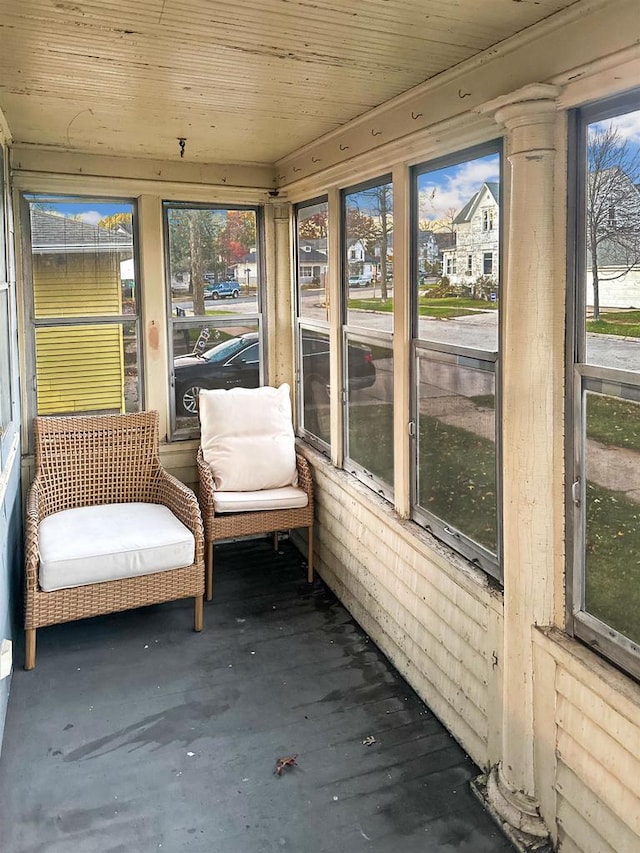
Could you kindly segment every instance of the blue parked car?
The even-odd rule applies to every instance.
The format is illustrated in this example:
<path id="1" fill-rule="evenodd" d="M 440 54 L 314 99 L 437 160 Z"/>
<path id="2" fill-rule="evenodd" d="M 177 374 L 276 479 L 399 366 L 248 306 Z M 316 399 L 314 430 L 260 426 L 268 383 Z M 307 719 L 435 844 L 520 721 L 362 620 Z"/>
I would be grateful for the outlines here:
<path id="1" fill-rule="evenodd" d="M 234 280 L 227 280 L 216 283 L 208 282 L 204 288 L 204 293 L 205 299 L 217 299 L 230 297 L 234 299 L 238 298 L 240 293 L 240 285 L 238 281 Z"/>

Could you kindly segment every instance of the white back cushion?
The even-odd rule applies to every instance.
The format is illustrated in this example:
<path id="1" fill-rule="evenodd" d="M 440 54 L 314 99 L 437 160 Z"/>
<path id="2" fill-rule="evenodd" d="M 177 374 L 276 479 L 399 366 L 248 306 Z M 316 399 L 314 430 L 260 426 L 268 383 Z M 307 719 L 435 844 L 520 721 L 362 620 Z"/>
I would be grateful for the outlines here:
<path id="1" fill-rule="evenodd" d="M 216 489 L 227 491 L 253 491 L 278 488 L 297 484 L 295 440 L 292 422 L 289 386 L 284 384 L 277 388 L 266 386 L 254 389 L 236 388 L 229 390 L 201 390 L 199 398 L 202 453 L 212 471 Z"/>

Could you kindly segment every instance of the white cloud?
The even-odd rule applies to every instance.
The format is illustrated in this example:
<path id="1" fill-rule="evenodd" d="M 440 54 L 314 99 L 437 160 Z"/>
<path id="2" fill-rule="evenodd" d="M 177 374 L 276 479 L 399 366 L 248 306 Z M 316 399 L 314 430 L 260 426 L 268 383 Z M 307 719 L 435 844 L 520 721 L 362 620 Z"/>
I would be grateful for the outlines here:
<path id="1" fill-rule="evenodd" d="M 619 136 L 636 144 L 640 144 L 640 110 L 623 115 L 593 123 L 590 127 L 601 131 L 611 128 L 617 130 Z"/>
<path id="2" fill-rule="evenodd" d="M 86 211 L 79 213 L 77 218 L 81 220 L 90 224 L 96 225 L 104 218 L 104 214 L 103 214 L 98 211 Z"/>
<path id="3" fill-rule="evenodd" d="M 499 181 L 499 164 L 497 156 L 470 161 L 461 165 L 451 174 L 444 174 L 434 173 L 432 181 L 426 174 L 420 181 L 421 189 L 419 196 L 419 219 L 424 220 L 441 220 L 447 218 L 447 212 L 453 209 L 458 212 L 464 207 L 485 181 Z"/>

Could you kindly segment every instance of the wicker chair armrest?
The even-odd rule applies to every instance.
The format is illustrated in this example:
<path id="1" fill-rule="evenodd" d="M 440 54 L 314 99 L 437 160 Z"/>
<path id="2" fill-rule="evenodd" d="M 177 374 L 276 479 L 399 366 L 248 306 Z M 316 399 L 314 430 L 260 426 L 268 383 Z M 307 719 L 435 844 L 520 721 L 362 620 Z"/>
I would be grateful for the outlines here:
<path id="1" fill-rule="evenodd" d="M 204 534 L 200 508 L 196 496 L 192 490 L 172 475 L 161 466 L 157 473 L 157 499 L 159 503 L 168 507 L 173 513 L 193 534 L 196 541 L 196 553 L 203 553 Z"/>
<path id="2" fill-rule="evenodd" d="M 204 515 L 214 515 L 214 497 L 215 487 L 213 475 L 209 465 L 204 459 L 201 448 L 199 448 L 197 456 L 197 466 L 199 478 L 199 497 L 202 510 Z"/>
<path id="3" fill-rule="evenodd" d="M 307 494 L 311 504 L 313 501 L 313 483 L 311 471 L 311 468 L 307 460 L 300 454 L 296 452 L 296 463 L 298 471 L 298 484 Z"/>
<path id="4" fill-rule="evenodd" d="M 33 590 L 38 588 L 39 546 L 39 536 L 38 531 L 39 525 L 46 514 L 46 504 L 43 483 L 37 475 L 32 482 L 28 491 L 24 523 L 25 533 L 25 578 L 27 589 Z"/>

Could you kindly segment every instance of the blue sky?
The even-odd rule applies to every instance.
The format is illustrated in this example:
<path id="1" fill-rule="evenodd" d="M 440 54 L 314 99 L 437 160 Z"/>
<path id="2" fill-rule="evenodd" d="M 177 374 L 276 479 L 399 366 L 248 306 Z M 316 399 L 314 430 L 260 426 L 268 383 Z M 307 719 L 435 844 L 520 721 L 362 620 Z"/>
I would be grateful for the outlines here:
<path id="1" fill-rule="evenodd" d="M 99 202 L 91 200 L 57 202 L 53 197 L 40 197 L 47 208 L 64 216 L 77 216 L 84 221 L 96 224 L 105 217 L 118 213 L 132 213 L 132 204 L 127 202 Z M 30 201 L 38 200 L 38 196 L 29 196 Z"/>
<path id="2" fill-rule="evenodd" d="M 448 218 L 448 212 L 452 210 L 459 212 L 486 181 L 498 181 L 500 177 L 500 157 L 495 153 L 483 157 L 419 175 L 418 180 L 418 198 L 419 218 L 421 222 L 434 222 Z"/>

